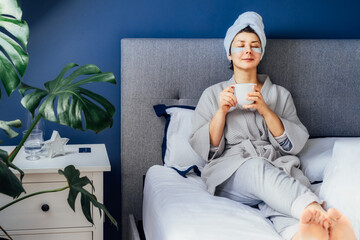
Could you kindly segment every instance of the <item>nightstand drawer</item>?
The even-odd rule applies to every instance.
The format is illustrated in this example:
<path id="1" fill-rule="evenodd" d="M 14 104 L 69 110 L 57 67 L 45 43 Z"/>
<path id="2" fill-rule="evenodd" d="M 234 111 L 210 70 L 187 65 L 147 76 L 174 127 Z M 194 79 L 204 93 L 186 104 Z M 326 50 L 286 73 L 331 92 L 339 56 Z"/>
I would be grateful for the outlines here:
<path id="1" fill-rule="evenodd" d="M 53 228 L 85 227 L 91 227 L 92 225 L 87 221 L 82 212 L 80 201 L 81 194 L 79 192 L 75 206 L 76 213 L 73 211 L 68 204 L 67 199 L 69 189 L 59 192 L 47 193 L 31 197 L 15 204 L 0 212 L 0 225 L 6 230 L 17 230 Z M 60 188 L 67 186 L 67 182 L 53 182 L 51 183 L 25 183 L 24 187 L 28 194 L 40 191 L 49 190 Z M 0 199 L 0 206 L 11 201 L 11 198 L 5 197 Z"/>
<path id="2" fill-rule="evenodd" d="M 50 240 L 48 239 L 55 240 L 91 240 L 92 238 L 92 232 L 80 232 L 76 233 L 64 233 L 44 234 L 36 234 L 16 235 L 11 235 L 11 237 L 15 240 Z"/>

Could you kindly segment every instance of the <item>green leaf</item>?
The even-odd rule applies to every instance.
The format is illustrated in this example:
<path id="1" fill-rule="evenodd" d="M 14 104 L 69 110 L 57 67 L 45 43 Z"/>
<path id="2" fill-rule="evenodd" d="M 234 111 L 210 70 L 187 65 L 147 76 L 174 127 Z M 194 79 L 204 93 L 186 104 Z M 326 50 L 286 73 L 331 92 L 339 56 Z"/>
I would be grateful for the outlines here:
<path id="1" fill-rule="evenodd" d="M 63 79 L 64 76 L 67 71 L 74 67 L 77 67 L 78 65 L 74 63 L 69 63 L 71 64 L 66 65 L 58 76 L 53 80 L 45 83 L 44 85 L 47 90 L 50 91 L 50 89 L 56 89 L 56 86 L 62 78 Z"/>
<path id="2" fill-rule="evenodd" d="M 21 127 L 21 122 L 18 118 L 17 120 L 11 121 L 4 121 L 0 120 L 0 128 L 4 130 L 5 132 L 9 137 L 9 138 L 13 138 L 17 136 L 19 134 L 10 128 L 10 127 L 14 127 L 17 128 Z"/>
<path id="3" fill-rule="evenodd" d="M 22 12 L 16 0 L 1 0 L 0 3 L 0 71 L 0 78 L 5 88 L 7 94 L 10 95 L 18 86 L 20 82 L 19 74 L 22 78 L 26 71 L 29 59 L 27 52 L 27 46 L 29 35 L 29 29 L 27 23 L 21 19 L 22 17 Z M 1 91 L 0 93 L 0 99 L 1 97 Z"/>
<path id="4" fill-rule="evenodd" d="M 75 129 L 79 129 L 83 130 L 83 124 L 87 129 L 99 132 L 109 127 L 112 127 L 115 110 L 114 106 L 107 100 L 103 97 L 97 94 L 85 89 L 80 86 L 97 82 L 104 82 L 116 84 L 115 78 L 113 73 L 102 73 L 98 67 L 92 64 L 81 66 L 75 70 L 67 77 L 64 75 L 71 69 L 79 65 L 73 63 L 66 65 L 57 77 L 53 80 L 49 81 L 44 84 L 45 88 L 44 90 L 21 83 L 19 89 L 20 93 L 24 96 L 21 101 L 22 105 L 32 113 L 39 107 L 39 113 L 45 119 L 69 126 Z M 82 123 L 84 118 L 85 124 Z"/>
<path id="5" fill-rule="evenodd" d="M 80 172 L 73 165 L 69 165 L 64 170 L 58 170 L 59 174 L 64 175 L 66 178 L 70 188 L 68 198 L 68 202 L 70 207 L 75 211 L 75 202 L 79 192 L 81 196 L 81 204 L 83 213 L 86 218 L 89 222 L 93 224 L 93 220 L 91 215 L 91 211 L 90 204 L 91 203 L 98 208 L 101 215 L 101 209 L 105 213 L 112 223 L 118 228 L 117 221 L 113 218 L 104 205 L 98 202 L 95 195 L 87 191 L 84 187 L 89 184 L 92 186 L 93 191 L 95 191 L 94 187 L 92 183 L 86 176 L 80 178 Z"/>
<path id="6" fill-rule="evenodd" d="M 9 37 L 4 34 L 0 32 L 0 44 L 5 50 L 6 48 L 6 52 L 10 59 L 12 61 L 16 68 L 19 72 L 21 76 L 24 76 L 29 59 L 28 55 L 19 45 L 19 44 Z"/>
<path id="7" fill-rule="evenodd" d="M 4 54 L 0 51 L 0 78 L 5 88 L 7 94 L 10 95 L 16 89 L 20 82 L 20 79 L 15 69 L 12 64 Z"/>
<path id="8" fill-rule="evenodd" d="M 22 105 L 30 111 L 33 117 L 36 109 L 40 103 L 43 97 L 47 96 L 47 92 L 40 89 L 35 89 L 35 91 L 30 93 L 23 97 L 21 101 Z M 19 89 L 22 89 L 23 83 L 21 83 Z"/>
<path id="9" fill-rule="evenodd" d="M 0 149 L 0 193 L 16 198 L 22 193 L 25 192 L 21 182 L 16 176 L 9 168 L 10 165 L 10 167 L 15 165 L 8 162 L 8 153 L 5 151 Z"/>
<path id="10" fill-rule="evenodd" d="M 20 9 L 16 0 L 1 0 L 0 3 L 0 13 L 4 12 L 8 14 L 9 15 L 13 16 L 17 19 L 21 19 L 22 13 L 21 9 Z"/>

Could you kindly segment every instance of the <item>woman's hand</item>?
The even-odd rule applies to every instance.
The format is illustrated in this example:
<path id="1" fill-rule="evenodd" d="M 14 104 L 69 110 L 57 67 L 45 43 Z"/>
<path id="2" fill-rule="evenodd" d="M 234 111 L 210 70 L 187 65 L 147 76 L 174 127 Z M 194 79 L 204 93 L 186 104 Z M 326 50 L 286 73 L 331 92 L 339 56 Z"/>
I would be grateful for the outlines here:
<path id="1" fill-rule="evenodd" d="M 269 108 L 264 100 L 262 95 L 258 86 L 253 86 L 254 92 L 249 92 L 248 95 L 247 100 L 251 100 L 255 102 L 253 104 L 245 105 L 242 107 L 245 109 L 256 109 L 260 115 L 261 115 L 264 117 L 272 112 L 273 111 Z"/>
<path id="2" fill-rule="evenodd" d="M 234 95 L 234 85 L 233 85 L 226 88 L 220 93 L 219 100 L 220 107 L 219 110 L 220 110 L 225 114 L 228 112 L 231 107 L 235 107 L 237 103 L 236 97 Z"/>
<path id="3" fill-rule="evenodd" d="M 269 108 L 265 102 L 258 86 L 255 86 L 252 88 L 256 91 L 248 93 L 248 95 L 247 99 L 249 100 L 253 100 L 254 102 L 253 104 L 245 105 L 242 107 L 246 109 L 250 108 L 255 109 L 263 116 L 266 123 L 272 135 L 275 137 L 281 136 L 284 133 L 285 129 L 283 124 L 279 117 Z"/>

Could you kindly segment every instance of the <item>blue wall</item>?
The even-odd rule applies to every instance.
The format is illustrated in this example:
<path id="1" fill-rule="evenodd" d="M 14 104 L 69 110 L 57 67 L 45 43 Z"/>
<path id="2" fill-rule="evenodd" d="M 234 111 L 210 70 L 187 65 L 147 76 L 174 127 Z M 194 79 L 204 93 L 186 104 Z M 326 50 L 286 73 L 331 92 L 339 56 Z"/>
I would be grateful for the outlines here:
<path id="1" fill-rule="evenodd" d="M 113 215 L 120 221 L 120 80 L 120 39 L 125 37 L 220 38 L 224 37 L 227 29 L 235 20 L 240 13 L 249 10 L 257 11 L 264 19 L 266 33 L 268 38 L 346 38 L 355 39 L 360 38 L 360 22 L 356 17 L 360 9 L 360 2 L 347 0 L 341 1 L 322 1 L 305 0 L 301 1 L 289 0 L 285 1 L 271 0 L 260 1 L 220 0 L 140 0 L 127 1 L 123 0 L 55 0 L 51 1 L 43 0 L 19 0 L 23 10 L 23 17 L 30 25 L 30 38 L 28 47 L 30 58 L 30 64 L 23 80 L 31 85 L 42 86 L 43 82 L 53 79 L 67 63 L 75 62 L 81 65 L 92 63 L 98 65 L 103 72 L 110 71 L 114 73 L 118 82 L 117 86 L 104 84 L 91 89 L 107 97 L 116 107 L 117 111 L 114 120 L 114 126 L 98 134 L 89 131 L 83 132 L 66 127 L 46 122 L 46 139 L 48 139 L 53 129 L 57 129 L 62 136 L 71 138 L 70 143 L 106 143 L 112 167 L 112 172 L 105 175 L 105 203 Z M 0 103 L 0 119 L 7 120 L 18 118 L 26 120 L 26 112 L 19 103 L 20 95 L 16 92 L 9 98 L 4 95 Z M 107 221 L 105 225 L 105 239 L 120 239 L 120 234 Z M 0 139 L 5 140 L 5 145 L 14 145 L 20 142 L 19 138 L 8 140 L 4 134 L 0 132 Z"/>

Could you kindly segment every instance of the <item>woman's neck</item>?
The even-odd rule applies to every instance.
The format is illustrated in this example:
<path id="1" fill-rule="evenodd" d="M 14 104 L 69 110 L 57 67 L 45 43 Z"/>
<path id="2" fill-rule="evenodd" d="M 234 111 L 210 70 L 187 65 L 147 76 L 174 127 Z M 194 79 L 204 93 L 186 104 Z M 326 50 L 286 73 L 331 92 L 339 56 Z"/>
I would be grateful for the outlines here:
<path id="1" fill-rule="evenodd" d="M 236 83 L 254 83 L 258 84 L 259 83 L 257 79 L 257 73 L 256 69 L 250 71 L 240 70 L 235 70 L 234 68 L 234 78 Z"/>

